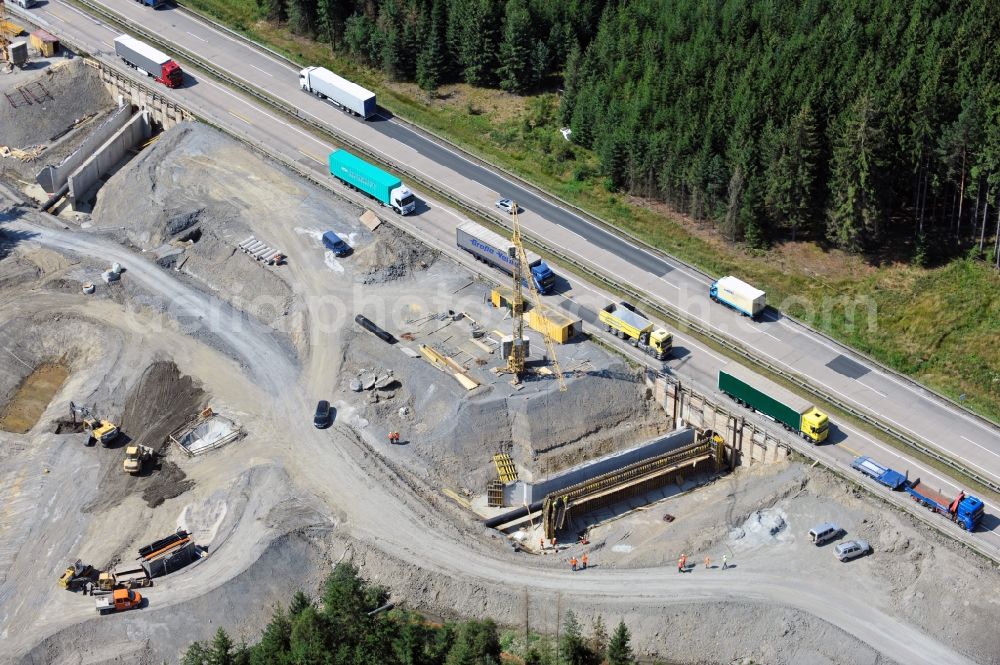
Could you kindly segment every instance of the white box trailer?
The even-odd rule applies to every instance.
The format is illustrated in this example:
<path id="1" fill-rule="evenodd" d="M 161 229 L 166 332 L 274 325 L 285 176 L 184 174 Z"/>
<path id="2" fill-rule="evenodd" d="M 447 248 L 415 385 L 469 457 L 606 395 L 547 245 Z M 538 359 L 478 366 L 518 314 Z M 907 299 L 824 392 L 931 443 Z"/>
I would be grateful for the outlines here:
<path id="1" fill-rule="evenodd" d="M 301 89 L 323 99 L 327 99 L 342 109 L 365 119 L 372 117 L 376 112 L 376 105 L 375 94 L 359 85 L 347 80 L 324 68 L 318 67 L 308 67 L 300 70 L 299 79 Z"/>
<path id="2" fill-rule="evenodd" d="M 710 296 L 713 301 L 723 304 L 752 318 L 756 318 L 766 306 L 766 296 L 765 292 L 752 286 L 733 276 L 726 276 L 713 283 L 710 289 Z"/>

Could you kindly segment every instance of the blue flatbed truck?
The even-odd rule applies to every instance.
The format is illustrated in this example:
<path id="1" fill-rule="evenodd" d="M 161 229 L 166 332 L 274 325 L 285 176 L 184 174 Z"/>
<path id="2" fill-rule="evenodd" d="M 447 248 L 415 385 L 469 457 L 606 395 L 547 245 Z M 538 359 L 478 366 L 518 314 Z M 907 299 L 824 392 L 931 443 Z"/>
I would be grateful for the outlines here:
<path id="1" fill-rule="evenodd" d="M 872 458 L 865 456 L 856 458 L 850 466 L 879 483 L 895 491 L 903 489 L 907 482 L 906 475 L 878 464 Z"/>
<path id="2" fill-rule="evenodd" d="M 917 502 L 933 511 L 945 516 L 965 530 L 974 531 L 981 521 L 984 513 L 984 505 L 981 499 L 971 496 L 967 496 L 963 490 L 952 500 L 933 490 L 918 480 L 906 485 L 905 490 Z"/>

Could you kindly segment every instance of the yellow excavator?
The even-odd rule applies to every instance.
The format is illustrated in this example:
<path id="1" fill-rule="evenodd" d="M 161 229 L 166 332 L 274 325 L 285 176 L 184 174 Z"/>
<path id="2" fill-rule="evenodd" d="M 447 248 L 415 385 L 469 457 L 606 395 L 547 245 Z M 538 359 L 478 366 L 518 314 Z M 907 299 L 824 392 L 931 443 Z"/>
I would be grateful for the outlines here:
<path id="1" fill-rule="evenodd" d="M 90 439 L 94 441 L 99 441 L 102 445 L 107 446 L 117 438 L 119 434 L 119 428 L 111 422 L 100 418 L 87 418 L 83 420 L 84 429 L 90 433 Z"/>

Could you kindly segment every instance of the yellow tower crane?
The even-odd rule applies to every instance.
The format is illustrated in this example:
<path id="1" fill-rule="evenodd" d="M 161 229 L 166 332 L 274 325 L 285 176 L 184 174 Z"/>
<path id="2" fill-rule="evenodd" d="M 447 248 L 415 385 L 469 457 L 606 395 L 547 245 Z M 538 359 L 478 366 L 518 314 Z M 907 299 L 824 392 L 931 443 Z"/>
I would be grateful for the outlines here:
<path id="1" fill-rule="evenodd" d="M 4 0 L 0 0 L 0 62 L 6 62 L 9 58 L 9 54 L 8 47 L 10 42 L 6 34 L 7 28 L 7 17 L 6 8 Z"/>
<path id="2" fill-rule="evenodd" d="M 550 329 L 543 304 L 533 280 L 530 276 L 525 280 L 524 275 L 528 262 L 522 239 L 517 213 L 518 208 L 516 202 L 512 202 L 512 221 L 513 229 L 512 242 L 516 256 L 512 256 L 514 266 L 513 273 L 513 299 L 511 303 L 512 321 L 512 342 L 511 351 L 508 357 L 508 371 L 513 374 L 515 384 L 522 379 L 525 369 L 525 351 L 523 343 L 524 321 L 524 309 L 523 282 L 528 284 L 535 310 L 534 316 L 539 320 L 542 331 Z M 558 382 L 560 391 L 567 391 L 567 386 L 556 353 L 554 345 L 548 335 L 543 332 L 542 336 Z"/>

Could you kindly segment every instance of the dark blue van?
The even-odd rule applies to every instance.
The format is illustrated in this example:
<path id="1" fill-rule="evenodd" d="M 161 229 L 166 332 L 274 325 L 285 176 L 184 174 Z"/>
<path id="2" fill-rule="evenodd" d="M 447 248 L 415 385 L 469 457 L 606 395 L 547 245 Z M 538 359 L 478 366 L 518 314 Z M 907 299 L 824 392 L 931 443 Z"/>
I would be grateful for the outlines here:
<path id="1" fill-rule="evenodd" d="M 337 257 L 344 257 L 351 253 L 351 247 L 345 242 L 333 231 L 328 231 L 323 234 L 322 239 L 324 246 L 331 251 Z"/>

